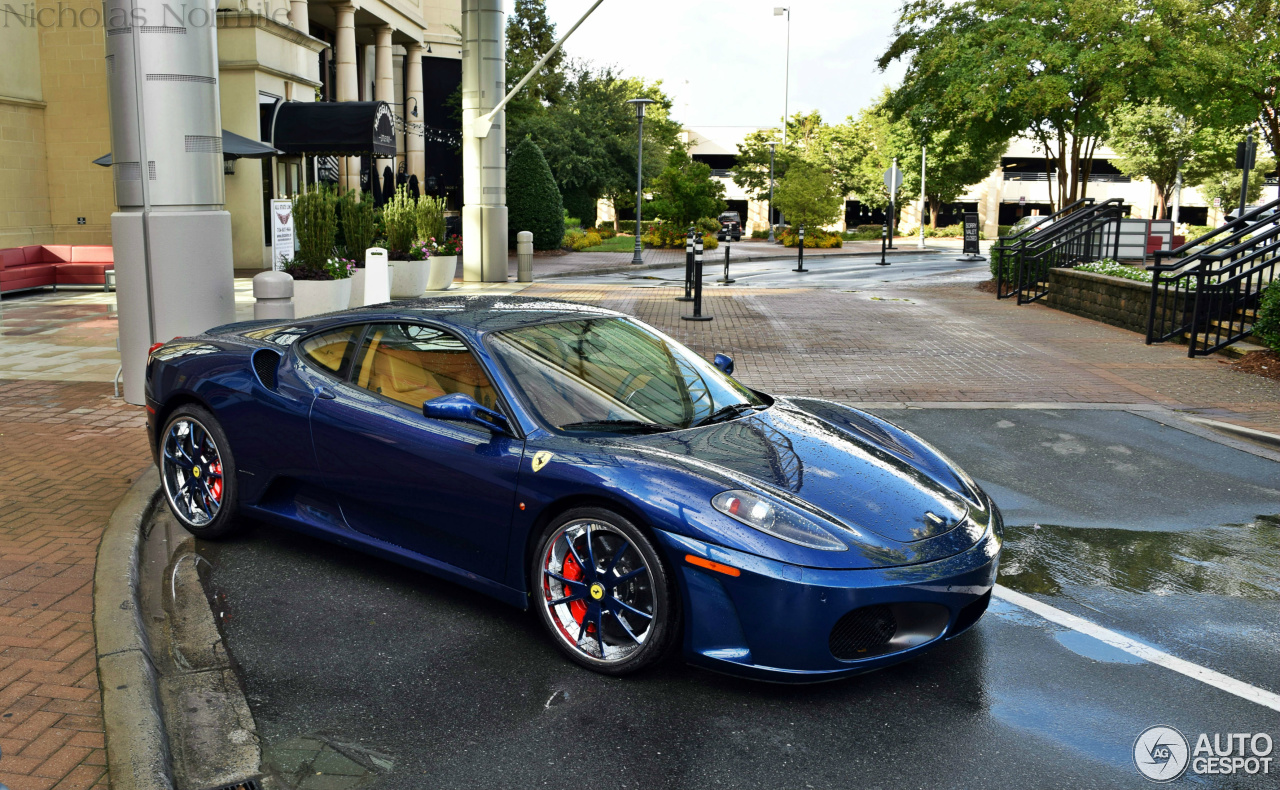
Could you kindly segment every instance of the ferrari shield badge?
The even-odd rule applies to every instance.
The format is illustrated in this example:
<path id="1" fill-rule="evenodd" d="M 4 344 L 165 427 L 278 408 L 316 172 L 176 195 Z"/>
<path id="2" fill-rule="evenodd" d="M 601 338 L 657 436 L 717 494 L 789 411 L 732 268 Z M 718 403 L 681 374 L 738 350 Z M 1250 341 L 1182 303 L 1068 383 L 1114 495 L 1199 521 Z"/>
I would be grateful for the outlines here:
<path id="1" fill-rule="evenodd" d="M 546 451 L 539 451 L 533 456 L 531 464 L 533 472 L 538 472 L 552 459 L 553 453 Z"/>

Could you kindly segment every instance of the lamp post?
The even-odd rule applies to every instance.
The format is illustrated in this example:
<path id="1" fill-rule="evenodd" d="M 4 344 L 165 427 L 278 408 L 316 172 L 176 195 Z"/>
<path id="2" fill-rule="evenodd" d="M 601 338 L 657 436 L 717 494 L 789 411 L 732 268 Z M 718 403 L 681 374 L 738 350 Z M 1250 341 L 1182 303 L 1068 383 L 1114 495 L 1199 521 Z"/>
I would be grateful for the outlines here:
<path id="1" fill-rule="evenodd" d="M 773 212 L 774 164 L 777 142 L 770 142 L 770 166 L 768 215 L 769 231 L 768 242 L 775 243 Z M 785 133 L 785 123 L 784 125 L 784 135 Z"/>
<path id="2" fill-rule="evenodd" d="M 925 220 L 925 216 L 928 212 L 928 203 L 926 189 L 926 161 L 927 145 L 922 142 L 921 179 L 921 213 L 918 244 L 918 248 L 922 250 L 925 249 L 925 233 L 924 228 Z"/>
<path id="3" fill-rule="evenodd" d="M 632 264 L 642 264 L 642 198 L 643 123 L 646 105 L 654 103 L 654 100 L 646 98 L 639 98 L 626 101 L 635 106 L 638 124 L 637 184 L 635 214 L 636 218 L 635 233 L 635 243 Z"/>
<path id="4" fill-rule="evenodd" d="M 773 12 L 775 16 L 785 15 L 787 20 L 786 47 L 786 59 L 784 69 L 784 105 L 783 128 L 783 144 L 785 147 L 786 141 L 786 126 L 789 109 L 789 55 L 790 21 L 790 11 L 789 7 L 775 7 Z"/>

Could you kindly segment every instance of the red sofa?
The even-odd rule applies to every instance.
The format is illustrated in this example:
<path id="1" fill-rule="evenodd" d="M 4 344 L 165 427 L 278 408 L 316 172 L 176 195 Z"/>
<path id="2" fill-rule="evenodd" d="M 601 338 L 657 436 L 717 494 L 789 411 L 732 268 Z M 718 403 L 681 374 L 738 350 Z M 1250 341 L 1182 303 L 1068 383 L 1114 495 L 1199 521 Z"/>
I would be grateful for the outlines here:
<path id="1" fill-rule="evenodd" d="M 0 249 L 0 293 L 42 287 L 65 285 L 105 285 L 105 271 L 114 268 L 113 248 L 109 246 L 33 245 L 19 248 Z"/>

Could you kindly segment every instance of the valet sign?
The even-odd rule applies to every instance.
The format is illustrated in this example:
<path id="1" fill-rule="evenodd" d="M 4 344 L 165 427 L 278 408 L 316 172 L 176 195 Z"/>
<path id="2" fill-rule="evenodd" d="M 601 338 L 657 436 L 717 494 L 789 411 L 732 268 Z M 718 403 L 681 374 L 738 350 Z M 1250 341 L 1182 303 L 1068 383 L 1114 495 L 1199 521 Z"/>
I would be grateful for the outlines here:
<path id="1" fill-rule="evenodd" d="M 1179 730 L 1166 726 L 1154 726 L 1143 731 L 1134 743 L 1133 757 L 1135 766 L 1141 775 L 1154 782 L 1161 783 L 1173 781 L 1188 772 L 1198 775 L 1269 775 L 1274 747 L 1272 736 L 1267 733 L 1199 733 L 1193 747 Z"/>
<path id="2" fill-rule="evenodd" d="M 271 234 L 273 253 L 272 262 L 274 271 L 283 271 L 285 261 L 293 260 L 295 249 L 295 228 L 293 214 L 293 205 L 291 199 L 272 199 L 271 204 Z"/>

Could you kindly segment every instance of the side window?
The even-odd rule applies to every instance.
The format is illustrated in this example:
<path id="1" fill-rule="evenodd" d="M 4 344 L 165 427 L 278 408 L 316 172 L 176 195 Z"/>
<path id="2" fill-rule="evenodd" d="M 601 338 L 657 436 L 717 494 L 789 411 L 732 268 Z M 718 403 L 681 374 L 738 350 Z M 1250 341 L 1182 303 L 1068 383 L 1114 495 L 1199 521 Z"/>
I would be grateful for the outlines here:
<path id="1" fill-rule="evenodd" d="M 303 358 L 319 369 L 340 379 L 345 378 L 349 370 L 354 353 L 356 340 L 359 336 L 362 325 L 344 327 L 312 336 L 301 342 L 299 350 Z"/>
<path id="2" fill-rule="evenodd" d="M 411 324 L 376 324 L 370 326 L 358 356 L 353 381 L 358 386 L 390 398 L 418 411 L 426 401 L 453 393 L 463 393 L 469 395 L 482 405 L 492 409 L 496 407 L 496 396 L 485 371 L 463 342 L 452 335 L 437 329 Z"/>

